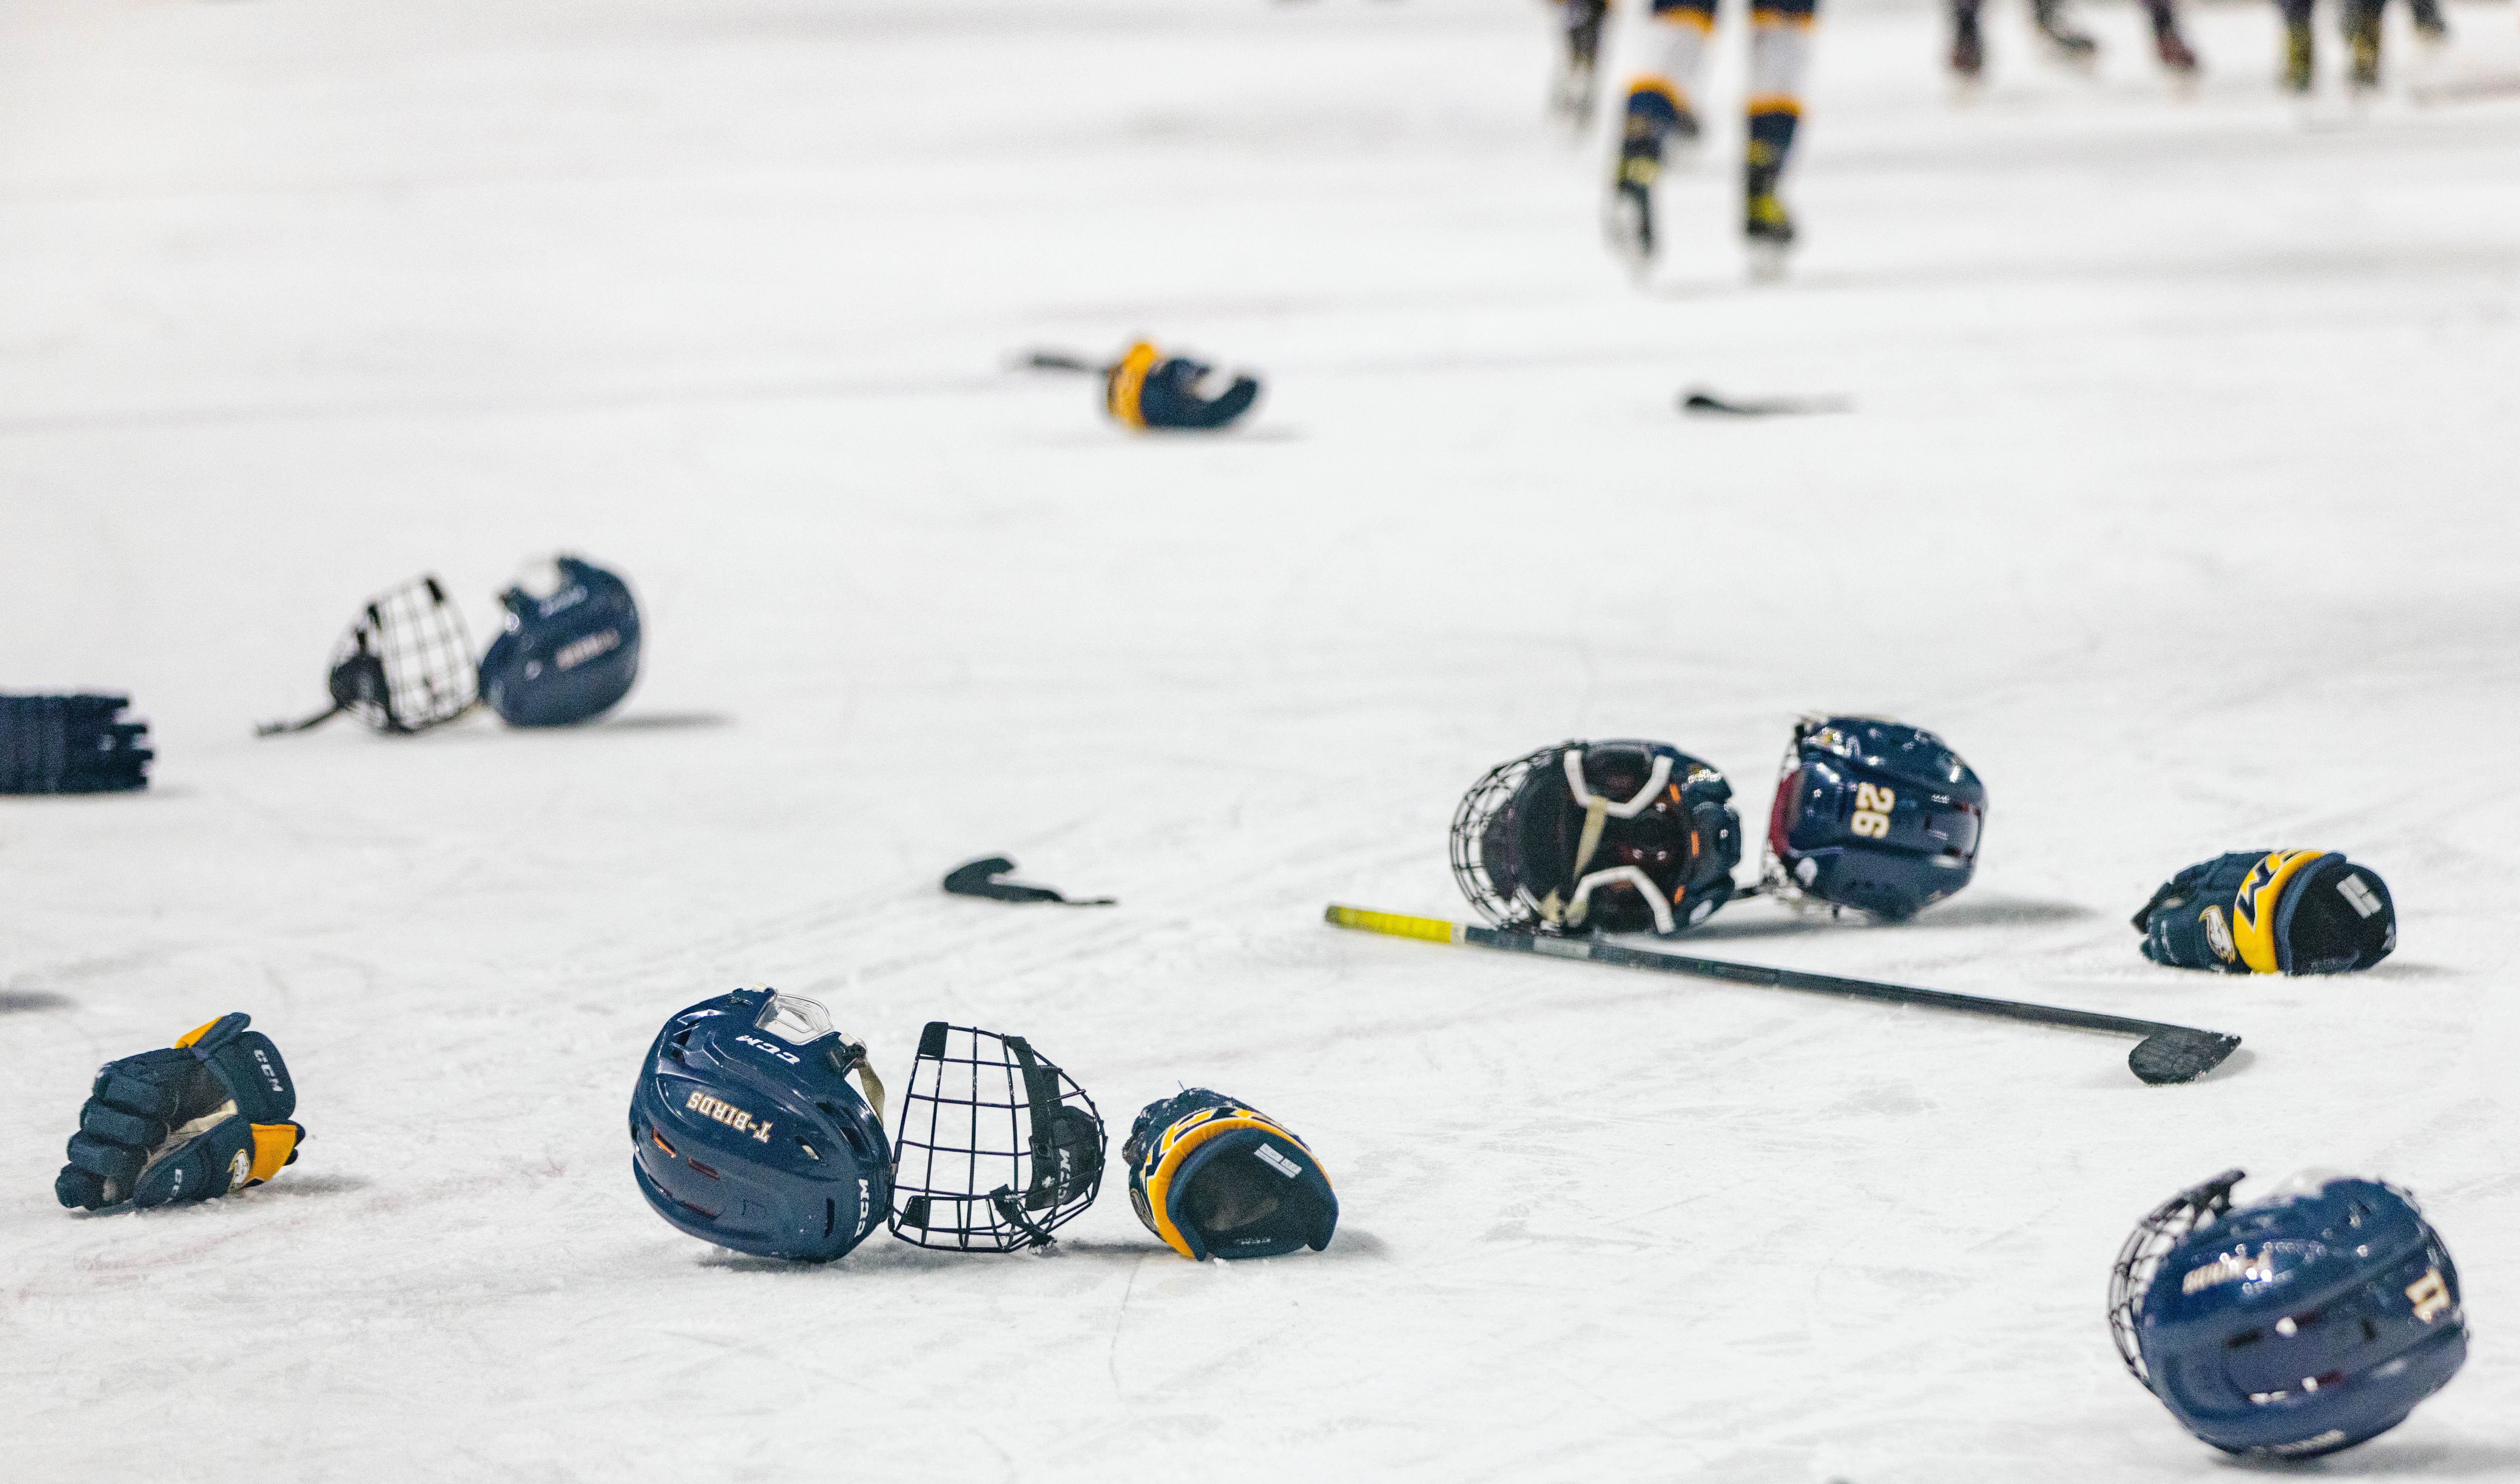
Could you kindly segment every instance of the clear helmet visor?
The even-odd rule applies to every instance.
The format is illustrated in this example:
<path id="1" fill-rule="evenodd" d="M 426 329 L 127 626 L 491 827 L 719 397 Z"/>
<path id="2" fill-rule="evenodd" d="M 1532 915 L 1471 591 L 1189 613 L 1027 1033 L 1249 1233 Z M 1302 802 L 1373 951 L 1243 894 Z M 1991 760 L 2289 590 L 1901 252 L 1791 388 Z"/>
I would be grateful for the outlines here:
<path id="1" fill-rule="evenodd" d="M 774 992 L 757 1016 L 753 1026 L 791 1045 L 804 1046 L 832 1033 L 834 1028 L 826 1009 L 816 1001 Z"/>

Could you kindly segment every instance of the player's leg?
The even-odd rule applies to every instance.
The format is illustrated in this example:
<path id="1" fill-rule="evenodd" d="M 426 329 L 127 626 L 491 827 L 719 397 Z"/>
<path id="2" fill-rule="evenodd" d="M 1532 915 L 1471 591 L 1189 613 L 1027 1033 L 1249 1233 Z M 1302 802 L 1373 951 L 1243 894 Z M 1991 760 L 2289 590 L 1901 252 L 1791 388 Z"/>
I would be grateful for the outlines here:
<path id="1" fill-rule="evenodd" d="M 1667 148 L 1675 141 L 1693 141 L 1700 131 L 1693 99 L 1709 46 L 1714 21 L 1714 0 L 1652 0 L 1646 57 L 1626 91 L 1620 146 L 1611 184 L 1610 233 L 1616 246 L 1641 263 L 1654 253 L 1652 192 L 1662 173 Z"/>
<path id="2" fill-rule="evenodd" d="M 2446 20 L 2440 0 L 2409 0 L 2410 16 L 2417 37 L 2428 43 L 2439 43 L 2447 40 L 2448 30 Z"/>
<path id="3" fill-rule="evenodd" d="M 2376 89 L 2380 83 L 2382 0 L 2345 0 L 2344 28 L 2350 54 L 2351 83 L 2356 92 L 2366 92 Z"/>
<path id="4" fill-rule="evenodd" d="M 1982 74 L 1984 63 L 1983 41 L 1980 23 L 1982 0 L 1951 0 L 1952 39 L 1949 67 L 1955 77 L 1963 81 L 1973 81 Z"/>
<path id="5" fill-rule="evenodd" d="M 1803 78 L 1811 53 L 1817 0 L 1758 0 L 1752 14 L 1747 141 L 1744 163 L 1745 235 L 1753 244 L 1778 252 L 1794 239 L 1794 226 L 1777 192 L 1798 132 Z"/>
<path id="6" fill-rule="evenodd" d="M 2308 94 L 2314 85 L 2316 49 L 2312 22 L 2312 0 L 2276 0 L 2285 34 L 2282 86 L 2294 94 Z"/>
<path id="7" fill-rule="evenodd" d="M 1564 36 L 1564 52 L 1559 77 L 1552 98 L 1552 110 L 1571 123 L 1579 126 L 1590 117 L 1596 94 L 1599 44 L 1609 9 L 1608 0 L 1555 0 Z"/>
<path id="8" fill-rule="evenodd" d="M 2157 58 L 2166 69 L 2180 77 L 2193 76 L 2199 69 L 2199 60 L 2181 32 L 2175 0 L 2143 0 L 2154 36 Z"/>

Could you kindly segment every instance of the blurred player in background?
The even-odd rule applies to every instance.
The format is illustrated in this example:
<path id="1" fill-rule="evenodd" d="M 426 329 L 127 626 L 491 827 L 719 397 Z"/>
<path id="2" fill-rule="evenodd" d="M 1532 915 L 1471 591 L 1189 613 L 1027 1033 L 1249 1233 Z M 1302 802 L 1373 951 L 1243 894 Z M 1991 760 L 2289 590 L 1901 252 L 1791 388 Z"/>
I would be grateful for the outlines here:
<path id="1" fill-rule="evenodd" d="M 1653 190 L 1662 175 L 1667 148 L 1692 146 L 1702 132 L 1695 96 L 1715 22 L 1716 0 L 1650 0 L 1647 56 L 1627 86 L 1620 143 L 1610 186 L 1606 228 L 1613 246 L 1642 273 L 1657 251 Z M 1785 250 L 1795 240 L 1795 226 L 1777 191 L 1799 128 L 1801 82 L 1810 57 L 1817 0 L 1752 0 L 1746 139 L 1743 172 L 1743 230 L 1757 270 L 1765 276 L 1780 271 Z"/>
<path id="2" fill-rule="evenodd" d="M 2344 0 L 2341 24 L 2350 55 L 2350 82 L 2357 92 L 2368 92 L 2379 87 L 2382 46 L 2381 19 L 2386 0 Z M 2315 48 L 2312 24 L 2312 0 L 2276 0 L 2286 31 L 2282 85 L 2293 94 L 2308 94 L 2314 86 Z M 2447 39 L 2448 29 L 2439 0 L 2409 0 L 2410 17 L 2418 38 L 2436 47 Z"/>
<path id="3" fill-rule="evenodd" d="M 1552 0 L 1558 13 L 1565 43 L 1561 68 L 1551 97 L 1552 112 L 1570 128 L 1579 129 L 1590 120 L 1597 91 L 1597 68 L 1600 39 L 1609 9 L 1608 0 Z"/>
<path id="4" fill-rule="evenodd" d="M 2080 67 L 2096 65 L 2098 42 L 2065 14 L 2062 0 L 2032 0 L 2033 20 L 2038 31 L 2061 61 Z M 1980 19 L 1983 0 L 1952 0 L 1953 37 L 1949 67 L 1957 82 L 1972 85 L 1983 75 L 1984 50 Z M 2198 58 L 2180 30 L 2175 0 L 2141 0 L 2153 29 L 2156 54 L 2163 67 L 2176 79 L 2191 79 L 2199 68 Z"/>

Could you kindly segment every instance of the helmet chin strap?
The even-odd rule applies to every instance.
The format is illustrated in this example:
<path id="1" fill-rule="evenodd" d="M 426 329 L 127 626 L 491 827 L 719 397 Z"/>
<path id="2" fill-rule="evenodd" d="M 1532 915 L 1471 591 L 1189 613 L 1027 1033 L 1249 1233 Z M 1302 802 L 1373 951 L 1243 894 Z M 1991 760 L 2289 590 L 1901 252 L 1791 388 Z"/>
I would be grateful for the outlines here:
<path id="1" fill-rule="evenodd" d="M 1598 796 L 1591 796 L 1585 800 L 1586 817 L 1579 840 L 1578 850 L 1570 875 L 1580 882 L 1584 881 L 1586 869 L 1598 851 L 1610 809 L 1608 801 Z M 1570 925 L 1580 925 L 1589 909 L 1589 884 L 1579 887 L 1575 901 L 1565 910 L 1564 921 Z"/>

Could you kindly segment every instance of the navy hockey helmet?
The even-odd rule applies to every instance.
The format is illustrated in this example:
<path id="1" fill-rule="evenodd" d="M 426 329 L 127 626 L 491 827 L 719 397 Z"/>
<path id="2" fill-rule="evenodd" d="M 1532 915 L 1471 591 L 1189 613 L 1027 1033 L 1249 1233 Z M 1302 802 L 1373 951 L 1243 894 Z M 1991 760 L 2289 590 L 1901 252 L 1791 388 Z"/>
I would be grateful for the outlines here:
<path id="1" fill-rule="evenodd" d="M 2234 1207 L 2230 1192 L 2244 1174 L 2235 1168 L 2175 1196 L 2144 1218 L 2123 1247 L 2112 1278 L 2109 1322 L 2128 1369 L 2198 1438 L 2228 1453 L 2305 1459 L 2345 1449 L 2394 1427 L 2455 1373 L 2466 1357 L 2467 1339 L 2457 1273 L 2445 1246 L 2407 1192 L 2381 1182 L 2321 1172 L 2297 1174 L 2261 1199 Z"/>
<path id="2" fill-rule="evenodd" d="M 636 681 L 641 642 L 641 619 L 628 584 L 614 573 L 574 557 L 562 556 L 500 595 L 507 616 L 504 629 L 480 661 L 477 692 L 506 722 L 518 728 L 567 725 L 595 717 L 618 702 Z"/>
<path id="3" fill-rule="evenodd" d="M 1965 887 L 1973 874 L 1986 809 L 1986 789 L 1971 769 L 1935 734 L 1895 721 L 1858 716 L 1806 716 L 1798 722 L 1783 761 L 1770 818 L 1763 881 L 1779 896 L 1858 910 L 1885 920 L 1903 920 Z"/>
<path id="4" fill-rule="evenodd" d="M 630 1104 L 629 1123 L 637 1187 L 660 1217 L 688 1234 L 743 1253 L 824 1263 L 845 1254 L 879 1225 L 890 1203 L 891 1177 L 882 1120 L 883 1091 L 860 1044 L 834 1031 L 820 1004 L 760 988 L 742 990 L 690 1007 L 667 1020 L 651 1049 Z M 846 1079 L 854 1069 L 866 1096 Z"/>
<path id="5" fill-rule="evenodd" d="M 1729 784 L 1714 767 L 1665 743 L 1643 741 L 1569 742 L 1533 752 L 1491 770 L 1463 796 L 1451 828 L 1451 859 L 1456 878 L 1471 904 L 1493 923 L 1519 930 L 1675 933 L 1702 922 L 1732 895 L 1741 837 Z"/>

